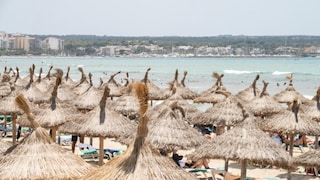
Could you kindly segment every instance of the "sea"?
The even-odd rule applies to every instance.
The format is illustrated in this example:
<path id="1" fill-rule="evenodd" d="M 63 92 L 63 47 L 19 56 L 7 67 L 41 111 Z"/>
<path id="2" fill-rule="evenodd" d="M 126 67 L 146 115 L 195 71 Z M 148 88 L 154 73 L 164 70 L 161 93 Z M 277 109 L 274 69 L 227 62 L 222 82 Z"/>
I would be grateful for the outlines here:
<path id="1" fill-rule="evenodd" d="M 26 76 L 29 72 L 29 68 L 34 64 L 36 68 L 35 73 L 39 72 L 41 66 L 43 69 L 43 78 L 47 73 L 50 67 L 62 69 L 65 73 L 70 65 L 70 77 L 76 81 L 80 80 L 81 74 L 77 67 L 82 67 L 86 74 L 91 73 L 94 85 L 98 86 L 100 82 L 100 78 L 106 83 L 111 75 L 121 70 L 121 73 L 114 78 L 120 83 L 125 83 L 126 73 L 129 73 L 129 78 L 133 81 L 139 81 L 144 78 L 145 73 L 148 68 L 151 68 L 148 78 L 162 89 L 168 88 L 168 82 L 173 81 L 176 70 L 179 72 L 179 82 L 183 76 L 184 71 L 188 72 L 185 83 L 190 89 L 199 93 L 213 86 L 216 80 L 212 75 L 215 72 L 225 75 L 222 79 L 223 83 L 227 90 L 234 94 L 250 86 L 258 73 L 261 76 L 257 83 L 257 87 L 263 89 L 263 80 L 269 83 L 267 90 L 271 96 L 283 90 L 288 86 L 289 82 L 286 77 L 291 73 L 293 77 L 293 87 L 303 95 L 309 98 L 314 96 L 320 84 L 320 57 L 300 58 L 278 57 L 263 57 L 219 58 L 164 58 L 160 57 L 148 58 L 132 58 L 110 57 L 0 57 L 0 68 L 14 68 L 19 67 L 20 75 L 22 77 Z"/>

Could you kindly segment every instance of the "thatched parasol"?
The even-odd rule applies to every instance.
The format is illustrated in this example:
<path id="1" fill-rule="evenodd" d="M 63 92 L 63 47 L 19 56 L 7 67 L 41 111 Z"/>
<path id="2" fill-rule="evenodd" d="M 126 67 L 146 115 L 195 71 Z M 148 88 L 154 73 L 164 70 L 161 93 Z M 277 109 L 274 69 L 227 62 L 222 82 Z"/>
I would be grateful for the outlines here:
<path id="1" fill-rule="evenodd" d="M 265 117 L 265 120 L 260 122 L 259 124 L 260 128 L 266 131 L 275 132 L 281 134 L 285 134 L 289 135 L 290 146 L 289 153 L 292 157 L 293 151 L 294 137 L 296 134 L 305 135 L 312 135 L 319 136 L 320 134 L 320 125 L 309 117 L 301 113 L 297 113 L 299 112 L 299 107 L 298 96 L 293 102 L 292 106 L 291 111 L 287 110 L 284 110 L 279 113 Z M 288 175 L 288 179 L 291 179 L 291 172 L 289 169 Z"/>
<path id="2" fill-rule="evenodd" d="M 147 87 L 141 83 L 136 83 L 134 87 L 140 103 L 139 124 L 136 137 L 134 141 L 130 145 L 124 153 L 111 159 L 108 163 L 94 171 L 93 171 L 83 178 L 87 180 L 95 179 L 125 179 L 129 180 L 148 179 L 164 179 L 168 180 L 185 179 L 195 179 L 197 178 L 178 167 L 172 160 L 167 157 L 164 157 L 160 155 L 159 151 L 146 141 L 145 140 L 147 136 L 148 132 L 147 124 L 148 122 L 148 117 L 146 113 L 148 105 L 148 91 Z"/>
<path id="3" fill-rule="evenodd" d="M 10 147 L 0 159 L 0 177 L 3 179 L 65 179 L 75 179 L 79 178 L 94 168 L 91 165 L 82 160 L 81 158 L 62 148 L 54 142 L 52 140 L 45 129 L 40 127 L 22 94 L 20 94 L 16 99 L 18 106 L 27 114 L 28 118 L 32 123 L 35 129 L 18 144 Z"/>
<path id="4" fill-rule="evenodd" d="M 36 104 L 40 104 L 49 101 L 50 97 L 49 97 L 43 92 L 38 88 L 36 86 L 34 83 L 34 78 L 33 80 L 34 74 L 33 76 L 34 72 L 31 67 L 30 69 L 29 67 L 29 82 L 26 86 L 22 91 L 23 95 L 31 102 L 35 103 Z"/>
<path id="5" fill-rule="evenodd" d="M 228 131 L 219 136 L 213 138 L 211 142 L 204 144 L 197 148 L 195 150 L 191 155 L 190 153 L 190 158 L 195 160 L 203 158 L 207 158 L 222 159 L 229 160 L 240 161 L 241 165 L 241 179 L 246 179 L 247 162 L 254 162 L 260 164 L 266 164 L 275 165 L 279 167 L 288 167 L 288 162 L 290 159 L 290 157 L 286 151 L 276 142 L 269 136 L 264 132 L 257 127 L 254 117 L 250 115 L 245 117 L 247 118 L 242 122 L 238 124 Z"/>
<path id="6" fill-rule="evenodd" d="M 12 125 L 12 141 L 14 145 L 16 142 L 16 123 L 17 115 L 21 115 L 22 113 L 22 111 L 16 106 L 14 102 L 14 98 L 19 94 L 19 90 L 16 90 L 14 86 L 11 86 L 11 94 L 1 99 L 0 104 L 0 114 L 5 115 L 11 115 Z M 4 126 L 6 129 L 6 121 L 7 119 L 5 117 L 5 122 Z"/>
<path id="7" fill-rule="evenodd" d="M 54 79 L 51 78 L 51 74 L 50 73 L 53 67 L 54 66 L 50 66 L 47 76 L 43 78 L 41 76 L 42 72 L 42 68 L 40 68 L 38 79 L 35 81 L 36 87 L 43 92 L 45 92 L 49 91 L 49 88 L 51 92 L 51 90 L 54 85 L 53 83 L 55 82 Z"/>
<path id="8" fill-rule="evenodd" d="M 193 148 L 203 143 L 206 139 L 197 131 L 184 121 L 185 113 L 182 107 L 178 106 L 176 101 L 165 107 L 163 107 L 157 116 L 151 116 L 149 125 L 150 131 L 148 135 L 147 140 L 151 142 L 156 148 L 163 150 L 167 152 L 171 152 L 175 150 L 183 149 L 184 150 Z M 175 111 L 178 110 L 178 112 Z"/>
<path id="9" fill-rule="evenodd" d="M 69 73 L 70 75 L 70 65 L 69 67 L 68 65 L 66 74 L 62 81 L 62 83 L 67 85 L 70 86 L 74 86 L 77 84 L 70 78 Z"/>
<path id="10" fill-rule="evenodd" d="M 152 68 L 148 68 L 145 74 L 144 79 L 143 79 L 140 81 L 146 84 L 149 90 L 149 101 L 150 99 L 152 103 L 152 100 L 163 100 L 167 98 L 167 97 L 164 92 L 165 91 L 163 91 L 149 79 L 149 72 L 151 69 Z"/>
<path id="11" fill-rule="evenodd" d="M 91 111 L 86 114 L 81 118 L 87 119 L 82 125 L 78 133 L 87 135 L 93 137 L 99 137 L 100 144 L 99 145 L 99 165 L 103 165 L 103 148 L 104 150 L 103 143 L 105 137 L 114 138 L 118 138 L 122 136 L 126 137 L 130 135 L 134 132 L 136 128 L 135 124 L 128 119 L 114 111 L 110 107 L 106 106 L 106 101 L 110 91 L 108 87 L 109 86 L 105 86 L 105 90 L 100 102 L 100 105 L 95 108 Z"/>
<path id="12" fill-rule="evenodd" d="M 243 106 L 235 96 L 226 93 L 225 95 L 227 96 L 226 100 L 217 103 L 213 106 L 208 109 L 204 112 L 198 114 L 192 118 L 192 122 L 198 124 L 208 125 L 225 126 L 229 127 L 233 126 L 238 123 L 243 121 L 245 119 L 244 108 Z"/>
<path id="13" fill-rule="evenodd" d="M 261 94 L 261 91 L 256 87 L 256 83 L 260 76 L 259 77 L 259 73 L 255 78 L 252 84 L 247 88 L 238 92 L 236 95 L 237 99 L 238 98 L 245 103 L 248 102 L 260 94 Z"/>
<path id="14" fill-rule="evenodd" d="M 75 93 L 77 95 L 78 95 L 82 94 L 87 91 L 87 90 L 90 86 L 90 82 L 87 80 L 87 76 L 86 76 L 82 67 L 78 67 L 79 72 L 80 70 L 81 75 L 81 79 L 79 81 L 72 89 Z"/>
<path id="15" fill-rule="evenodd" d="M 138 115 L 139 109 L 139 103 L 135 96 L 134 96 L 132 92 L 129 92 L 122 94 L 120 97 L 115 100 L 111 102 L 110 107 L 115 111 L 129 118 L 129 119 L 133 118 Z"/>
<path id="16" fill-rule="evenodd" d="M 314 149 L 300 155 L 293 157 L 291 163 L 298 166 L 299 165 L 304 166 L 315 167 L 319 169 L 320 167 L 320 160 L 319 162 L 320 156 L 320 150 L 318 149 Z"/>
<path id="17" fill-rule="evenodd" d="M 170 82 L 169 83 L 170 87 L 165 90 L 165 95 L 166 93 L 168 97 L 169 96 L 171 95 L 171 86 L 172 88 L 173 84 L 176 84 L 176 91 L 175 93 L 180 95 L 183 99 L 193 100 L 195 98 L 199 96 L 196 92 L 194 92 L 189 88 L 185 85 L 185 81 L 187 73 L 187 71 L 184 72 L 184 75 L 180 83 L 178 81 L 178 70 L 177 68 L 175 75 L 174 80 Z"/>
<path id="18" fill-rule="evenodd" d="M 93 74 L 89 73 L 89 79 L 90 85 L 86 91 L 76 97 L 74 103 L 77 109 L 82 110 L 91 110 L 95 108 L 95 107 L 99 105 L 99 102 L 103 93 L 103 91 L 93 86 L 92 79 L 92 75 Z"/>
<path id="19" fill-rule="evenodd" d="M 222 77 L 224 76 L 223 74 L 219 75 L 218 73 L 214 72 L 213 75 L 216 79 L 217 77 L 217 82 L 214 87 L 216 87 L 215 89 L 211 88 L 209 89 L 213 91 L 206 90 L 208 91 L 203 92 L 197 97 L 193 99 L 193 102 L 196 103 L 212 103 L 212 104 L 223 101 L 226 99 L 225 92 L 229 93 L 223 85 L 222 82 Z"/>
<path id="20" fill-rule="evenodd" d="M 294 99 L 298 98 L 300 102 L 304 103 L 309 101 L 310 100 L 306 98 L 294 89 L 292 81 L 293 81 L 292 74 L 291 74 L 286 77 L 289 81 L 289 86 L 284 90 L 278 93 L 273 96 L 275 100 L 281 103 L 289 103 L 293 102 Z"/>
<path id="21" fill-rule="evenodd" d="M 222 74 L 220 75 L 215 72 L 212 74 L 212 77 L 216 78 L 216 80 L 212 87 L 211 87 L 204 91 L 199 94 L 200 97 L 204 97 L 216 90 L 220 85 L 219 84 L 221 80 L 224 76 L 224 74 Z"/>
<path id="22" fill-rule="evenodd" d="M 1 75 L 0 78 L 0 98 L 7 96 L 11 93 L 10 84 L 10 75 L 6 73 L 5 73 Z"/>
<path id="23" fill-rule="evenodd" d="M 103 86 L 108 86 L 109 90 L 110 88 L 109 98 L 110 96 L 112 100 L 113 98 L 114 97 L 120 97 L 122 94 L 122 89 L 123 89 L 122 85 L 115 81 L 117 80 L 113 79 L 116 78 L 114 77 L 122 72 L 120 71 L 117 72 L 111 75 L 107 83 L 104 83 Z"/>
<path id="24" fill-rule="evenodd" d="M 20 75 L 19 69 L 20 68 L 16 67 L 16 74 L 14 78 L 11 78 L 11 82 L 15 84 L 17 86 L 22 87 L 26 87 L 29 82 L 30 81 L 21 78 Z"/>
<path id="25" fill-rule="evenodd" d="M 176 102 L 177 106 L 181 107 L 184 110 L 185 114 L 185 120 L 188 120 L 186 121 L 190 122 L 192 121 L 192 117 L 201 112 L 201 111 L 191 104 L 186 100 L 181 97 L 181 95 L 176 93 L 176 89 L 177 89 L 176 85 L 178 85 L 175 83 L 170 85 L 171 87 L 172 95 L 161 103 L 155 106 L 147 112 L 150 118 L 151 117 L 156 116 L 160 113 L 164 106 L 164 108 L 165 108 L 174 102 Z"/>
<path id="26" fill-rule="evenodd" d="M 57 90 L 62 80 L 62 70 L 58 69 L 57 70 L 59 75 L 58 75 L 56 79 L 56 83 L 53 89 L 50 99 L 50 103 L 44 103 L 39 106 L 38 112 L 36 112 L 38 118 L 39 124 L 40 122 L 41 127 L 47 128 L 51 128 L 52 130 L 52 137 L 55 142 L 57 127 L 62 124 L 65 123 L 68 118 L 68 117 L 77 112 L 76 108 L 74 106 L 70 106 L 62 105 L 64 104 L 58 102 L 57 95 Z M 19 119 L 19 124 L 22 125 L 23 119 Z M 24 124 L 25 127 L 28 124 Z"/>
<path id="27" fill-rule="evenodd" d="M 280 112 L 283 109 L 281 105 L 271 97 L 269 95 L 266 90 L 268 85 L 268 83 L 264 81 L 263 82 L 264 86 L 262 91 L 259 95 L 255 97 L 247 103 L 245 105 L 246 108 L 252 113 L 257 116 L 259 116 L 264 117 L 264 116 Z"/>

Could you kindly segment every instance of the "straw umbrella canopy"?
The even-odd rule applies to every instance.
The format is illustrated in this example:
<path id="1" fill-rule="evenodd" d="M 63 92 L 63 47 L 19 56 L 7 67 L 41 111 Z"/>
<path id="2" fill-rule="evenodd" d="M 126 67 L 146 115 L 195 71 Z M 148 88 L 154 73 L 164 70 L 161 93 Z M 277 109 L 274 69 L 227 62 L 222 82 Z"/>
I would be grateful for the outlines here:
<path id="1" fill-rule="evenodd" d="M 297 113 L 299 112 L 299 105 L 298 98 L 299 100 L 298 96 L 293 102 L 292 106 L 291 111 L 287 110 L 284 110 L 279 113 L 265 117 L 265 120 L 260 122 L 259 124 L 260 128 L 266 131 L 275 132 L 281 134 L 285 134 L 289 135 L 289 139 L 290 143 L 289 153 L 292 157 L 293 151 L 294 137 L 296 134 L 309 135 L 319 136 L 320 134 L 320 125 L 309 117 L 301 113 Z M 288 179 L 291 179 L 291 172 L 289 169 L 288 174 Z"/>
<path id="2" fill-rule="evenodd" d="M 93 86 L 92 79 L 92 75 L 93 74 L 89 73 L 89 79 L 90 85 L 86 91 L 81 94 L 77 96 L 74 103 L 77 109 L 82 110 L 91 110 L 95 108 L 95 107 L 99 105 L 99 102 L 103 93 L 103 91 Z"/>
<path id="3" fill-rule="evenodd" d="M 197 131 L 184 121 L 185 113 L 183 108 L 177 105 L 176 101 L 165 107 L 161 109 L 161 110 L 157 116 L 151 116 L 149 125 L 150 131 L 148 135 L 147 140 L 151 142 L 156 148 L 163 150 L 167 152 L 171 152 L 175 150 L 184 149 L 190 149 L 195 147 L 203 143 L 206 139 Z"/>
<path id="4" fill-rule="evenodd" d="M 26 113 L 34 128 L 34 131 L 27 136 L 18 144 L 10 147 L 0 158 L 0 177 L 3 179 L 66 179 L 78 179 L 94 169 L 91 165 L 87 163 L 77 156 L 54 143 L 45 129 L 39 126 L 26 101 L 21 93 L 16 99 L 18 106 Z"/>
<path id="5" fill-rule="evenodd" d="M 129 119 L 133 118 L 138 115 L 139 109 L 139 103 L 137 99 L 134 95 L 133 92 L 129 92 L 122 94 L 120 97 L 115 100 L 111 102 L 110 107 L 112 107 L 113 110 L 129 118 Z"/>
<path id="6" fill-rule="evenodd" d="M 266 90 L 269 83 L 263 81 L 264 86 L 262 91 L 259 95 L 255 97 L 247 103 L 245 105 L 246 108 L 252 113 L 257 116 L 259 116 L 263 117 L 267 115 L 277 113 L 281 111 L 283 109 L 281 105 L 271 97 L 269 95 Z"/>
<path id="7" fill-rule="evenodd" d="M 69 67 L 68 65 L 66 74 L 62 81 L 64 84 L 71 86 L 75 86 L 76 84 L 76 82 L 75 82 L 71 79 L 69 75 L 70 73 L 70 65 Z"/>
<path id="8" fill-rule="evenodd" d="M 148 74 L 149 76 L 149 70 L 150 72 L 151 68 L 148 68 L 145 74 L 144 79 L 141 80 L 141 82 L 145 83 L 147 86 L 149 90 L 149 99 L 152 103 L 152 100 L 163 100 L 167 98 L 167 97 L 164 92 L 163 90 L 162 90 L 150 80 Z"/>
<path id="9" fill-rule="evenodd" d="M 166 96 L 170 96 L 171 90 L 171 88 L 172 84 L 176 84 L 176 93 L 180 95 L 183 99 L 187 99 L 192 100 L 197 97 L 200 96 L 195 92 L 194 92 L 189 88 L 185 85 L 185 80 L 187 75 L 187 71 L 184 72 L 184 75 L 180 83 L 178 81 L 178 68 L 175 73 L 175 76 L 173 81 L 169 83 L 170 87 L 165 90 L 166 92 L 164 93 L 168 95 Z"/>
<path id="10" fill-rule="evenodd" d="M 122 85 L 115 81 L 117 80 L 113 79 L 116 78 L 114 77 L 122 72 L 120 71 L 117 72 L 111 75 L 107 83 L 106 83 L 102 86 L 108 86 L 109 90 L 110 88 L 109 98 L 110 96 L 112 100 L 113 98 L 114 97 L 120 97 L 122 94 L 122 89 L 123 89 Z"/>
<path id="11" fill-rule="evenodd" d="M 195 179 L 197 178 L 188 173 L 177 166 L 172 159 L 160 155 L 159 151 L 150 144 L 146 140 L 148 133 L 148 129 L 147 125 L 148 121 L 148 117 L 146 113 L 148 105 L 148 91 L 147 86 L 141 83 L 134 84 L 135 91 L 140 102 L 139 123 L 137 132 L 136 136 L 134 140 L 130 145 L 125 152 L 120 155 L 113 158 L 107 163 L 103 166 L 98 168 L 97 170 L 93 171 L 83 178 L 87 180 L 106 179 L 125 179 L 129 180 L 150 179 L 165 179 L 169 180 L 184 179 Z"/>
<path id="12" fill-rule="evenodd" d="M 253 116 L 247 114 L 246 119 L 242 122 L 238 124 L 228 131 L 219 136 L 213 138 L 211 142 L 202 145 L 195 149 L 195 151 L 189 155 L 191 159 L 197 160 L 203 158 L 223 159 L 228 160 L 240 161 L 241 167 L 241 179 L 246 179 L 246 171 L 248 162 L 254 162 L 260 164 L 266 164 L 275 165 L 279 167 L 288 167 L 288 162 L 290 159 L 290 157 L 286 151 L 276 142 L 271 138 L 257 126 L 256 121 Z"/>
<path id="13" fill-rule="evenodd" d="M 15 84 L 17 86 L 22 87 L 26 87 L 29 82 L 30 81 L 21 78 L 20 76 L 20 72 L 18 67 L 16 67 L 16 73 L 15 77 L 10 80 L 12 80 L 11 82 Z"/>
<path id="14" fill-rule="evenodd" d="M 82 94 L 87 91 L 87 90 L 90 86 L 90 82 L 87 80 L 87 76 L 86 76 L 82 67 L 78 67 L 79 72 L 80 70 L 81 75 L 81 79 L 79 81 L 72 89 L 75 93 L 77 95 L 78 95 Z"/>
<path id="15" fill-rule="evenodd" d="M 227 93 L 225 95 L 227 96 L 226 100 L 217 103 L 213 106 L 208 109 L 204 112 L 198 114 L 192 118 L 192 122 L 198 124 L 210 125 L 223 126 L 231 127 L 238 123 L 243 121 L 245 119 L 245 115 L 244 113 L 245 111 L 243 106 L 239 101 L 237 97 Z"/>
<path id="16" fill-rule="evenodd" d="M 32 68 L 29 68 L 29 82 L 26 86 L 22 91 L 23 95 L 31 102 L 35 103 L 36 104 L 41 104 L 41 103 L 49 101 L 50 97 L 49 97 L 43 92 L 38 88 L 36 86 L 34 83 L 34 78 L 33 80 L 34 74 L 33 76 L 34 72 Z"/>
<path id="17" fill-rule="evenodd" d="M 22 113 L 22 111 L 15 105 L 14 100 L 14 99 L 19 92 L 20 94 L 20 90 L 16 90 L 15 86 L 12 85 L 11 88 L 11 94 L 5 97 L 0 100 L 0 114 L 7 115 L 11 115 L 12 125 L 12 141 L 14 145 L 16 142 L 16 123 L 17 115 L 21 115 Z M 5 117 L 5 127 L 6 125 L 6 121 L 7 119 Z"/>
<path id="18" fill-rule="evenodd" d="M 0 83 L 0 98 L 3 97 L 7 96 L 11 93 L 10 82 L 10 75 L 6 73 L 5 73 L 1 75 L 0 78 L 1 82 Z"/>
<path id="19" fill-rule="evenodd" d="M 309 99 L 306 98 L 298 92 L 297 92 L 293 86 L 293 82 L 292 84 L 293 79 L 292 74 L 291 74 L 286 77 L 289 81 L 289 86 L 284 90 L 274 95 L 273 98 L 277 101 L 281 103 L 289 103 L 294 102 L 292 101 L 298 97 L 299 99 L 302 103 L 309 102 Z"/>
<path id="20" fill-rule="evenodd" d="M 81 126 L 79 133 L 87 135 L 93 137 L 99 137 L 99 165 L 103 165 L 103 151 L 104 147 L 103 143 L 105 137 L 114 138 L 118 138 L 121 136 L 128 137 L 133 133 L 136 128 L 135 124 L 128 119 L 114 111 L 110 107 L 106 106 L 106 101 L 110 91 L 108 87 L 109 86 L 105 86 L 105 90 L 100 102 L 100 105 L 95 108 L 91 111 L 84 115 L 83 118 L 87 119 Z"/>
<path id="21" fill-rule="evenodd" d="M 164 106 L 165 109 L 166 107 L 171 105 L 174 102 L 178 103 L 177 104 L 177 106 L 181 107 L 184 111 L 185 117 L 184 119 L 189 122 L 192 122 L 192 118 L 197 114 L 201 113 L 201 111 L 199 109 L 192 105 L 186 100 L 181 97 L 181 95 L 176 93 L 176 83 L 172 84 L 170 84 L 172 93 L 172 95 L 161 103 L 153 107 L 152 109 L 148 110 L 148 115 L 151 117 L 156 116 L 160 113 Z"/>
<path id="22" fill-rule="evenodd" d="M 51 78 L 51 73 L 50 73 L 53 67 L 54 66 L 50 66 L 50 67 L 46 76 L 47 77 L 42 78 L 41 76 L 42 72 L 42 68 L 40 68 L 38 78 L 35 82 L 37 88 L 43 92 L 47 92 L 50 88 L 52 88 L 54 84 L 51 84 L 55 82 L 53 78 Z"/>
<path id="23" fill-rule="evenodd" d="M 261 92 L 256 86 L 257 79 L 258 81 L 260 77 L 258 73 L 255 78 L 253 82 L 250 86 L 243 90 L 239 91 L 236 95 L 237 99 L 238 98 L 245 103 L 249 102 L 251 100 L 255 97 L 259 95 Z"/>
<path id="24" fill-rule="evenodd" d="M 222 74 L 220 75 L 214 72 L 212 75 L 212 77 L 213 77 L 217 79 L 213 85 L 213 86 L 204 91 L 202 91 L 199 95 L 199 97 L 204 97 L 216 90 L 219 86 L 220 80 L 221 82 L 222 77 L 224 77 L 224 74 Z M 218 75 L 220 76 L 217 76 Z"/>
<path id="25" fill-rule="evenodd" d="M 304 166 L 315 167 L 319 169 L 320 167 L 320 160 L 319 162 L 320 156 L 320 150 L 318 149 L 313 149 L 309 151 L 297 156 L 293 157 L 291 162 L 292 164 L 297 166 L 299 165 Z"/>
<path id="26" fill-rule="evenodd" d="M 59 74 L 56 79 L 56 83 L 52 92 L 52 94 L 50 98 L 50 103 L 44 103 L 40 105 L 38 110 L 35 112 L 38 118 L 39 124 L 40 122 L 41 127 L 47 128 L 51 128 L 52 130 L 52 138 L 55 142 L 56 136 L 56 131 L 58 126 L 64 123 L 68 120 L 68 117 L 77 112 L 76 108 L 73 106 L 68 106 L 61 103 L 59 103 L 59 99 L 57 97 L 57 91 L 59 84 L 60 86 L 62 75 L 62 70 L 58 69 L 56 70 L 60 73 Z M 21 118 L 17 123 L 24 124 L 24 126 L 29 126 L 25 123 L 26 124 L 22 123 L 24 122 L 29 122 L 24 119 Z"/>
<path id="27" fill-rule="evenodd" d="M 193 102 L 196 103 L 212 103 L 212 104 L 223 101 L 226 99 L 225 93 L 223 92 L 228 92 L 224 86 L 223 87 L 222 80 L 223 75 L 224 74 L 220 75 L 219 74 L 215 72 L 214 71 L 213 76 L 217 78 L 216 89 L 215 89 L 211 91 L 207 90 L 207 91 L 202 93 L 197 97 L 193 99 Z M 212 89 L 211 87 L 210 90 Z"/>

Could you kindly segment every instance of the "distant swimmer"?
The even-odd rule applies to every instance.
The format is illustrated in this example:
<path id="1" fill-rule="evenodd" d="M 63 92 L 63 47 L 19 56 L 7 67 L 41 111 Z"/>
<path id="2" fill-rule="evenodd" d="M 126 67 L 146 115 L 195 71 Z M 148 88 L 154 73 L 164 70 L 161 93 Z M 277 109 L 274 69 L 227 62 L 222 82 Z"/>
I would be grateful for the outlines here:
<path id="1" fill-rule="evenodd" d="M 277 83 L 277 86 L 279 86 L 279 83 Z"/>

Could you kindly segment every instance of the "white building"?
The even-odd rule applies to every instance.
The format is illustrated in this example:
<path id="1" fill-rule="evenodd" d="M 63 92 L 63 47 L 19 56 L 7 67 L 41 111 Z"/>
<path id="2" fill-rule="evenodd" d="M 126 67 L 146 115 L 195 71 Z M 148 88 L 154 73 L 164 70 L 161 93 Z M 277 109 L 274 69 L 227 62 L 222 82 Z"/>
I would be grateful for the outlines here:
<path id="1" fill-rule="evenodd" d="M 63 50 L 64 48 L 64 40 L 62 40 L 57 38 L 51 37 L 49 37 L 45 39 L 42 44 L 42 48 L 44 49 L 59 50 Z"/>

